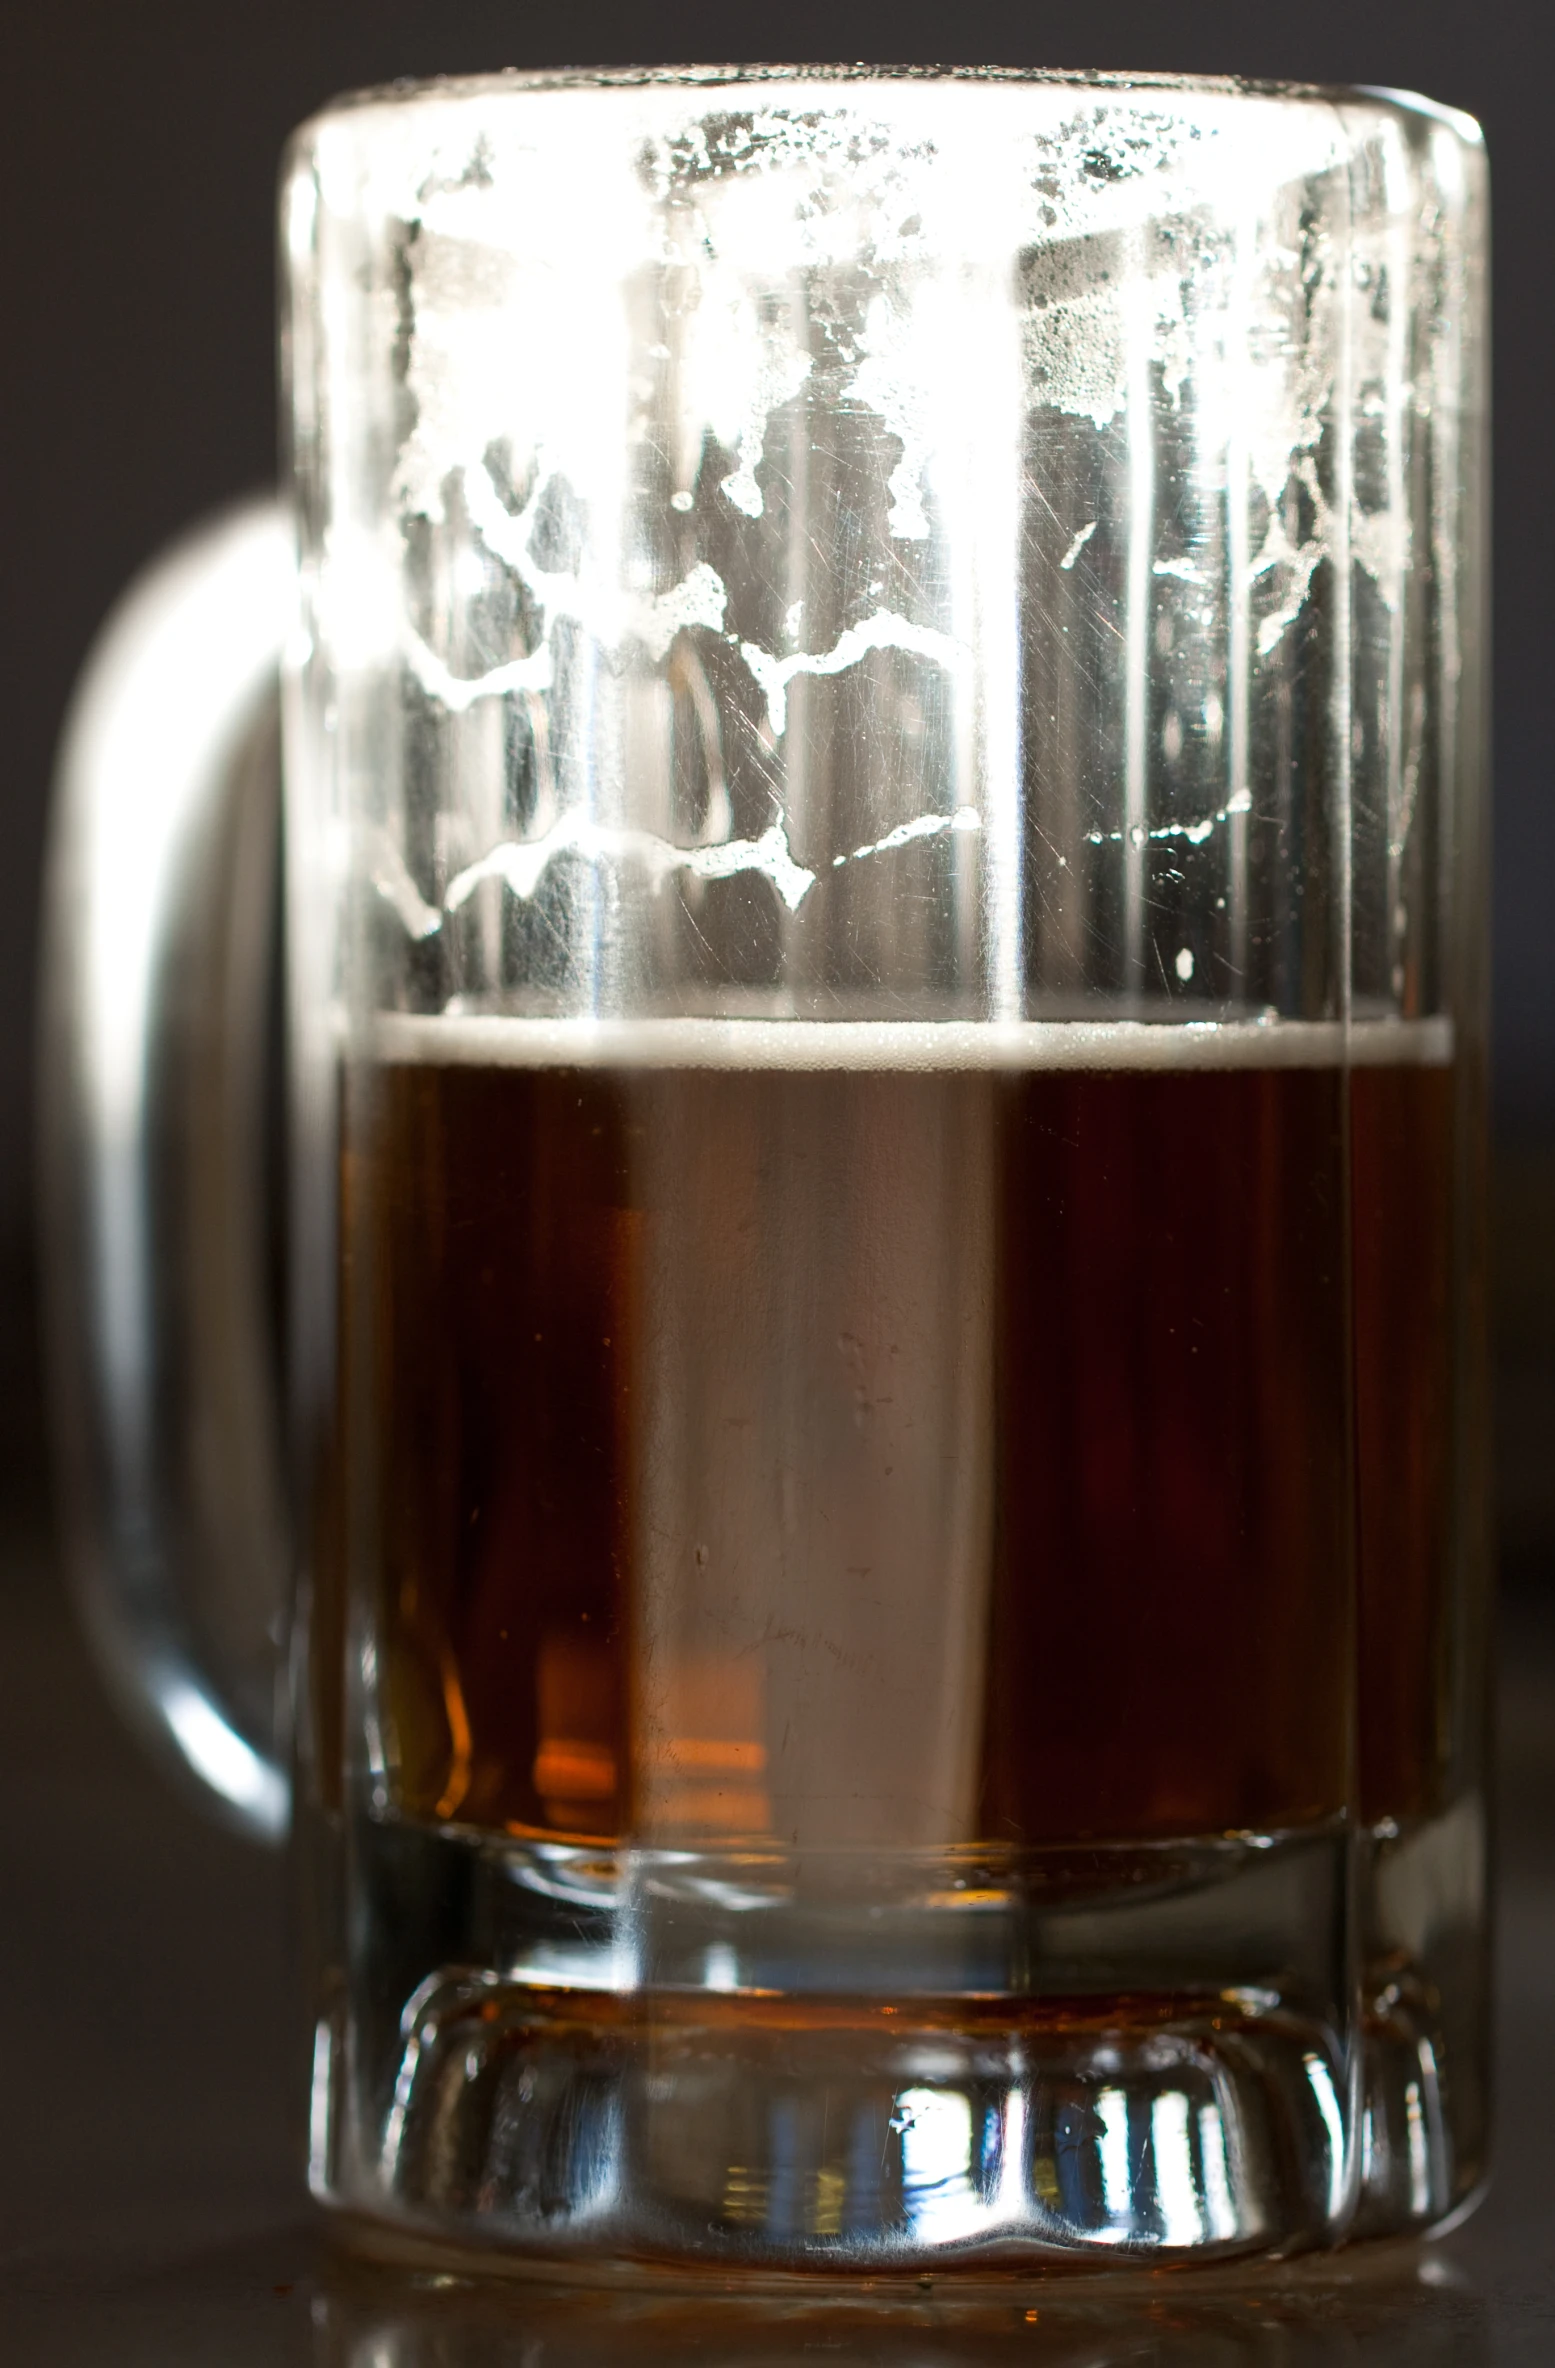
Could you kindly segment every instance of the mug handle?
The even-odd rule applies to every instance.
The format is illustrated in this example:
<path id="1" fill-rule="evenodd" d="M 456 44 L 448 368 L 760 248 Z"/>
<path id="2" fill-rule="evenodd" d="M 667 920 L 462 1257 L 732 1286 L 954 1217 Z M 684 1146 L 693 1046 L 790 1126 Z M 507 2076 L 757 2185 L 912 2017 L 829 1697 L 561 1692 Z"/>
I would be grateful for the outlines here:
<path id="1" fill-rule="evenodd" d="M 206 523 L 163 555 L 124 594 L 86 659 L 64 728 L 53 793 L 41 980 L 40 1151 L 44 1326 L 63 1548 L 82 1621 L 112 1696 L 155 1753 L 230 1825 L 278 1841 L 290 1822 L 283 1679 L 290 1570 L 267 1165 L 270 1016 L 278 950 L 279 664 L 296 609 L 291 525 L 275 502 L 254 502 Z"/>

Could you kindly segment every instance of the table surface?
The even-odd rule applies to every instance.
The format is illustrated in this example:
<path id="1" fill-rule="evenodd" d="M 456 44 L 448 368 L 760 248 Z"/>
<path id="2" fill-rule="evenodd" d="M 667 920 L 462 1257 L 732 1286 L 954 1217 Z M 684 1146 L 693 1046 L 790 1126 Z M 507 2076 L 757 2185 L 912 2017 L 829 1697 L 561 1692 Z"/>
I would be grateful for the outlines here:
<path id="1" fill-rule="evenodd" d="M 1091 2296 L 1048 2284 L 970 2314 L 928 2298 L 887 2318 L 848 2304 L 631 2302 L 513 2282 L 481 2288 L 390 2276 L 350 2262 L 323 2242 L 300 2197 L 292 2112 L 296 2042 L 284 1865 L 212 1829 L 165 1791 L 112 1720 L 63 1610 L 45 1544 L 24 1538 L 0 1550 L 0 2131 L 0 2326 L 4 2357 L 61 2368 L 98 2362 L 133 2368 L 597 2368 L 608 2362 L 702 2360 L 781 2368 L 815 2356 L 933 2368 L 1017 2355 L 1037 2368 L 1316 2363 L 1509 2364 L 1555 2362 L 1555 1604 L 1516 1603 L 1504 1616 L 1500 1708 L 1499 2112 L 1496 2174 L 1489 2199 L 1464 2229 L 1435 2246 L 1237 2280 L 1154 2278 Z"/>

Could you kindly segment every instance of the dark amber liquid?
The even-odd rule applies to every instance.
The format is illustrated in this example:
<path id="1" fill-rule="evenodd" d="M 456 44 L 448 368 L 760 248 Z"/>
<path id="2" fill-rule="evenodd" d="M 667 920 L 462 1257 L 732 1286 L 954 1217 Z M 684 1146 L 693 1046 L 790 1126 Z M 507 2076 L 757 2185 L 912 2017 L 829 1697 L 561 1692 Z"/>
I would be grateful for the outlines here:
<path id="1" fill-rule="evenodd" d="M 1360 1647 L 1359 1789 L 1361 1813 L 1368 1822 L 1418 1817 L 1438 1809 L 1450 1753 L 1450 1560 L 1455 1532 L 1454 1433 L 1455 1075 L 1447 1066 L 1356 1069 L 1352 1080 L 1353 1208 L 1357 1431 L 1359 1455 Z"/>
<path id="2" fill-rule="evenodd" d="M 1003 1472 L 984 1797 L 988 1832 L 1016 1839 L 1180 1833 L 1302 1824 L 1338 1804 L 1344 1781 L 1347 1628 L 1352 1584 L 1341 1089 L 1336 1071 L 1298 1069 L 1164 1075 L 1034 1073 L 1006 1084 L 1001 1425 Z"/>
<path id="3" fill-rule="evenodd" d="M 1451 1072 L 1436 1067 L 1355 1072 L 1353 1196 L 1346 1186 L 1342 1074 L 1332 1069 L 936 1073 L 574 1069 L 416 1062 L 371 1071 L 356 1095 L 346 1198 L 350 1397 L 346 1560 L 376 1593 L 381 1722 L 396 1804 L 409 1815 L 554 1836 L 1025 1843 L 1281 1828 L 1327 1815 L 1346 1799 L 1356 1541 L 1360 1544 L 1361 1783 L 1368 1817 L 1428 1808 L 1440 1760 L 1441 1624 L 1448 1517 Z"/>

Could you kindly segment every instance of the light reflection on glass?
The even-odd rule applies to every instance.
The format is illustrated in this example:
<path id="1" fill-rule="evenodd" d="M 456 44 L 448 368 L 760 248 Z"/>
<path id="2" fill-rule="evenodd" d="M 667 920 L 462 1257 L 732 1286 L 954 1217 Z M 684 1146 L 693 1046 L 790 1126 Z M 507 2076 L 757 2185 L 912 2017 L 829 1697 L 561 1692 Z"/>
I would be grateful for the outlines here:
<path id="1" fill-rule="evenodd" d="M 1128 2151 L 1128 2099 L 1123 2090 L 1108 2088 L 1098 2092 L 1095 2109 L 1103 2127 L 1098 2146 L 1103 2202 L 1106 2210 L 1115 2220 L 1129 2217 L 1131 2206 Z"/>
<path id="2" fill-rule="evenodd" d="M 734 1992 L 739 1986 L 739 1967 L 734 1949 L 726 1942 L 715 1942 L 708 1947 L 704 1961 L 703 1988 L 720 1993 Z"/>
<path id="3" fill-rule="evenodd" d="M 289 1813 L 289 1789 L 285 1780 L 221 1715 L 204 1692 L 180 1678 L 169 1678 L 159 1691 L 162 1713 L 192 1767 L 218 1795 L 249 1815 L 258 1831 L 284 1834 Z"/>
<path id="4" fill-rule="evenodd" d="M 1155 2097 L 1151 2111 L 1151 2137 L 1162 2242 L 1170 2246 L 1187 2246 L 1199 2241 L 1204 2231 L 1205 2215 L 1201 2210 L 1192 2157 L 1189 2100 L 1182 2091 L 1166 2091 Z"/>
<path id="5" fill-rule="evenodd" d="M 1346 2183 L 1347 2151 L 1343 2119 L 1328 2066 L 1315 2053 L 1307 2052 L 1303 2059 L 1310 2087 L 1325 2127 L 1329 2143 L 1327 2207 L 1330 2217 L 1337 2218 L 1342 2208 Z"/>
<path id="6" fill-rule="evenodd" d="M 1427 2139 L 1419 2082 L 1411 2080 L 1404 2088 L 1411 2209 L 1422 2216 L 1429 2207 L 1431 2183 Z"/>
<path id="7" fill-rule="evenodd" d="M 1015 2222 L 1025 2217 L 1028 2207 L 1026 2184 L 1026 2136 L 1028 2121 L 1028 2104 L 1025 2089 L 1011 2088 L 1005 2099 L 996 2142 L 998 2150 L 994 2200 L 1000 2218 Z"/>
<path id="8" fill-rule="evenodd" d="M 969 2101 L 959 2092 L 912 2087 L 899 2093 L 894 2120 L 901 2134 L 903 2200 L 914 2235 L 941 2243 L 972 2230 L 981 2216 L 971 2181 L 972 2113 Z"/>
<path id="9" fill-rule="evenodd" d="M 1237 2233 L 1237 2220 L 1231 2193 L 1224 2122 L 1218 2103 L 1201 2106 L 1198 2116 L 1201 2174 L 1205 2215 L 1211 2240 L 1229 2239 Z"/>
<path id="10" fill-rule="evenodd" d="M 317 2196 L 325 2194 L 329 2172 L 329 2148 L 332 2036 L 327 2017 L 320 2016 L 315 2029 L 309 2102 L 308 2137 L 308 2180 L 310 2192 Z"/>

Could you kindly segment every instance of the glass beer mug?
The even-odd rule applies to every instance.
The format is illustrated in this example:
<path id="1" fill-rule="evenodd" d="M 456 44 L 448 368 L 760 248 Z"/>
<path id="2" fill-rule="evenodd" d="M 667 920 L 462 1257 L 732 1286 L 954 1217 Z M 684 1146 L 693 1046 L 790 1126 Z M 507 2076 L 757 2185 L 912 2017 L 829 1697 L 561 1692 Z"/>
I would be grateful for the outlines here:
<path id="1" fill-rule="evenodd" d="M 248 1826 L 294 1835 L 308 1953 L 313 2192 L 377 2245 L 573 2268 L 1002 2276 L 1060 2263 L 1211 2259 L 1444 2224 L 1476 2194 L 1486 2163 L 1482 1256 L 1484 165 L 1474 125 L 1414 99 L 1144 78 L 757 68 L 507 77 L 350 99 L 298 135 L 283 180 L 285 506 L 212 529 L 133 596 L 88 674 L 62 763 L 50 960 L 52 1322 L 72 1556 L 120 1695 Z M 285 1433 L 265 1376 L 259 1088 L 276 666 L 284 719 L 290 1321 Z"/>

